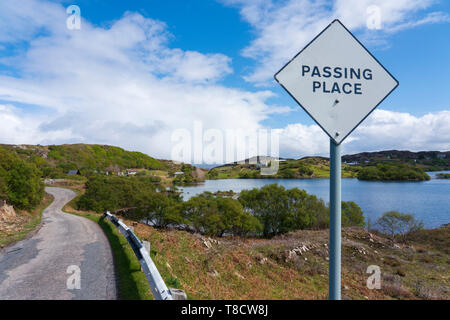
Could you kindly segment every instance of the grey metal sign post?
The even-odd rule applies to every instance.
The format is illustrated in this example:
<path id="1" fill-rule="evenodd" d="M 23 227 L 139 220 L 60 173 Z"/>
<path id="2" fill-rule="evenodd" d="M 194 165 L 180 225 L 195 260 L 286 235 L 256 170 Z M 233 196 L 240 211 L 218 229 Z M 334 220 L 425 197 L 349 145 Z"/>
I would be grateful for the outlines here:
<path id="1" fill-rule="evenodd" d="M 340 300 L 341 294 L 341 146 L 337 144 L 330 138 L 330 220 L 329 263 L 329 299 L 334 300 Z"/>
<path id="2" fill-rule="evenodd" d="M 352 34 L 339 20 L 334 20 L 302 50 L 275 75 L 275 79 L 330 137 L 330 201 L 329 290 L 329 299 L 340 300 L 341 296 L 341 142 L 395 89 L 399 83 Z"/>

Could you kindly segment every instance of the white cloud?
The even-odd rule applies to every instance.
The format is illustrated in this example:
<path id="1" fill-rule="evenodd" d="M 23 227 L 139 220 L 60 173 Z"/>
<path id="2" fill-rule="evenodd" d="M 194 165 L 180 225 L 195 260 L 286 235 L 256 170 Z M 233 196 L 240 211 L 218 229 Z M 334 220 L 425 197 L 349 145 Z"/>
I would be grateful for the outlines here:
<path id="1" fill-rule="evenodd" d="M 2 143 L 11 144 L 19 144 L 33 142 L 38 143 L 44 140 L 48 142 L 67 140 L 76 138 L 76 135 L 68 128 L 63 128 L 49 132 L 43 132 L 39 127 L 39 123 L 46 120 L 40 116 L 38 120 L 36 115 L 30 115 L 11 105 L 0 105 L 0 135 Z"/>
<path id="2" fill-rule="evenodd" d="M 423 150 L 435 150 L 446 151 L 450 150 L 450 111 L 443 111 L 426 114 L 420 117 L 414 116 L 408 113 L 404 113 L 381 110 L 376 110 L 372 115 L 368 117 L 361 127 L 357 128 L 354 133 L 354 141 L 350 142 L 345 148 L 350 152 L 364 150 L 371 151 L 383 149 L 396 149 L 416 151 Z"/>
<path id="3" fill-rule="evenodd" d="M 267 103 L 275 94 L 269 90 L 250 91 L 227 87 L 220 83 L 222 79 L 233 72 L 230 58 L 220 53 L 207 54 L 170 47 L 171 36 L 163 22 L 145 18 L 139 14 L 127 13 L 120 19 L 105 27 L 94 26 L 83 19 L 81 30 L 67 30 L 65 22 L 67 15 L 62 6 L 44 1 L 26 0 L 21 11 L 10 1 L 0 2 L 0 46 L 18 45 L 13 56 L 3 58 L 0 62 L 9 66 L 11 72 L 0 74 L 0 143 L 30 143 L 50 144 L 83 142 L 117 145 L 128 149 L 141 151 L 157 157 L 169 158 L 171 153 L 171 133 L 178 128 L 192 129 L 195 121 L 201 121 L 204 129 L 213 128 L 221 130 L 234 129 L 255 130 L 262 127 L 261 123 L 273 113 L 288 112 L 289 108 Z M 343 146 L 346 152 L 366 151 L 390 148 L 405 149 L 450 149 L 449 111 L 417 117 L 407 114 L 378 110 L 373 113 Z M 276 68 L 276 61 L 284 61 L 287 50 L 298 50 L 300 42 L 307 41 L 310 33 L 318 32 L 328 21 L 327 14 L 317 21 L 326 6 L 323 2 L 297 1 L 307 6 L 308 12 L 302 13 L 305 7 L 288 1 L 292 6 L 275 10 L 270 2 L 253 1 L 257 8 L 268 6 L 263 10 L 246 7 L 242 9 L 247 19 L 259 25 L 259 21 L 266 21 L 260 30 L 265 38 L 255 40 L 245 51 L 248 56 L 260 55 L 263 63 L 275 62 L 271 67 Z M 316 126 L 293 124 L 279 130 L 280 137 L 281 156 L 298 157 L 311 154 L 328 155 L 328 137 Z M 285 17 L 287 34 L 293 34 L 296 29 L 296 19 L 300 19 L 305 31 L 290 39 L 280 37 L 278 32 Z M 272 47 L 263 47 L 266 40 L 280 41 Z M 277 12 L 276 19 L 279 23 L 272 25 L 273 12 Z M 284 48 L 278 56 L 277 46 Z M 255 80 L 265 74 L 255 75 Z M 25 42 L 25 47 L 16 43 Z"/>
<path id="4" fill-rule="evenodd" d="M 298 0 L 275 1 L 268 0 L 221 0 L 226 4 L 239 7 L 241 16 L 255 29 L 256 37 L 242 52 L 243 56 L 251 58 L 258 62 L 256 66 L 244 79 L 257 85 L 268 85 L 273 75 L 329 23 L 334 19 L 338 18 L 350 29 L 363 32 L 364 39 L 373 43 L 385 43 L 379 38 L 385 38 L 387 34 L 429 23 L 450 22 L 449 14 L 439 12 L 432 12 L 423 16 L 423 10 L 431 7 L 437 1 L 427 0 L 339 0 L 332 1 Z M 369 14 L 366 9 L 371 6 L 377 6 L 380 10 L 381 30 L 369 30 L 366 25 Z"/>
<path id="5" fill-rule="evenodd" d="M 54 22 L 59 20 L 64 23 L 66 19 L 64 15 L 64 11 L 62 7 L 56 4 L 49 2 L 42 2 L 34 0 L 24 0 L 20 1 L 20 4 L 16 1 L 5 0 L 0 2 L 0 42 L 6 41 L 15 43 L 32 39 L 36 33 L 53 32 L 53 33 L 58 32 L 58 28 L 52 29 L 56 25 Z"/>
<path id="6" fill-rule="evenodd" d="M 387 32 L 392 33 L 411 28 L 419 26 L 426 24 L 435 23 L 441 23 L 450 22 L 450 17 L 447 13 L 439 12 L 434 12 L 427 14 L 424 18 L 414 21 L 410 21 L 403 23 L 394 26 L 388 30 L 386 30 Z"/>
<path id="7" fill-rule="evenodd" d="M 394 1 L 386 0 L 338 0 L 334 2 L 333 13 L 337 18 L 342 19 L 342 22 L 345 23 L 348 28 L 355 29 L 365 27 L 368 15 L 367 10 L 368 6 L 377 6 L 380 10 L 381 25 L 382 29 L 388 30 L 393 27 L 406 21 L 413 21 L 417 19 L 416 13 L 421 10 L 427 9 L 433 4 L 434 0 L 398 0 Z"/>
<path id="8" fill-rule="evenodd" d="M 39 26 L 26 22 L 21 28 L 4 25 L 5 29 L 0 31 L 0 42 L 11 42 L 10 35 L 18 31 L 18 38 L 28 39 L 26 49 L 15 56 L 1 60 L 15 71 L 15 76 L 0 75 L 0 100 L 7 101 L 9 106 L 1 109 L 0 118 L 4 134 L 0 135 L 0 143 L 49 143 L 78 142 L 110 144 L 143 151 L 155 156 L 169 158 L 171 146 L 170 139 L 172 131 L 179 128 L 191 129 L 195 121 L 202 121 L 205 128 L 234 129 L 238 128 L 257 129 L 262 121 L 274 112 L 285 112 L 286 108 L 268 107 L 266 100 L 274 95 L 270 90 L 253 92 L 222 86 L 218 81 L 232 72 L 231 59 L 223 54 L 205 54 L 194 51 L 187 51 L 169 46 L 170 35 L 164 23 L 132 13 L 127 13 L 108 27 L 97 27 L 83 20 L 81 30 L 67 30 L 65 22 L 67 15 L 64 8 L 42 1 L 27 1 L 28 5 L 40 8 L 38 16 L 30 20 Z M 2 1 L 3 10 L 0 16 L 15 22 L 30 18 L 31 12 L 16 10 Z M 39 20 L 45 10 L 49 10 L 49 15 L 58 18 Z"/>
<path id="9" fill-rule="evenodd" d="M 343 142 L 343 153 L 347 154 L 365 151 L 375 151 L 392 149 L 417 151 L 428 150 L 450 151 L 450 111 L 442 111 L 417 117 L 410 114 L 377 109 Z M 297 158 L 309 155 L 329 156 L 329 137 L 316 125 L 307 126 L 300 124 L 292 124 L 278 130 L 280 137 L 281 155 Z"/>

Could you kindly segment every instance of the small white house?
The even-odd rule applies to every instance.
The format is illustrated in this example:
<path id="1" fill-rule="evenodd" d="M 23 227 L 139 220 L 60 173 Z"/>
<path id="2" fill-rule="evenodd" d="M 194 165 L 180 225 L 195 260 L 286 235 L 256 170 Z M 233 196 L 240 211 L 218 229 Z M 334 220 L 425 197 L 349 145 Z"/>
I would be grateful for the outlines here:
<path id="1" fill-rule="evenodd" d="M 127 169 L 126 171 L 126 175 L 128 176 L 132 175 L 136 175 L 139 171 L 138 169 Z"/>

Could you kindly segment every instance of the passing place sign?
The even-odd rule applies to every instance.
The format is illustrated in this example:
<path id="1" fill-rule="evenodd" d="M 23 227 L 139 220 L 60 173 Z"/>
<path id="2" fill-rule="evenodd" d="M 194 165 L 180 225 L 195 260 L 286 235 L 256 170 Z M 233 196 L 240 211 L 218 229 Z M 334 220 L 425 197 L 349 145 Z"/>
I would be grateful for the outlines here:
<path id="1" fill-rule="evenodd" d="M 345 27 L 339 20 L 335 20 L 328 26 L 275 75 L 275 78 L 283 87 L 335 142 L 339 145 L 391 92 L 398 86 L 398 82 L 376 59 Z"/>

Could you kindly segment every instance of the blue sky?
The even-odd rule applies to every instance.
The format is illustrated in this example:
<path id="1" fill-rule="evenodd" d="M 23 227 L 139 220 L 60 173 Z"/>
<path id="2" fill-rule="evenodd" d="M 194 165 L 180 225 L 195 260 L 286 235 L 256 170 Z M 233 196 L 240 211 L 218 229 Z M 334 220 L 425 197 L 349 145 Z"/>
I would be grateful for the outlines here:
<path id="1" fill-rule="evenodd" d="M 296 157 L 312 154 L 326 155 L 328 148 L 326 136 L 319 131 L 313 122 L 273 80 L 272 75 L 334 18 L 339 18 L 399 81 L 400 85 L 363 124 L 343 146 L 346 152 L 371 151 L 381 149 L 450 150 L 450 5 L 449 1 L 413 0 L 386 1 L 380 0 L 321 1 L 299 0 L 267 1 L 250 0 L 128 1 L 63 1 L 25 0 L 20 9 L 8 0 L 0 3 L 0 99 L 1 143 L 71 143 L 76 142 L 112 144 L 149 153 L 156 156 L 170 158 L 173 132 L 179 129 L 192 130 L 194 121 L 200 121 L 205 129 L 231 130 L 268 128 L 278 130 L 280 137 L 280 155 Z M 73 3 L 81 8 L 82 30 L 67 30 L 65 8 Z M 367 29 L 367 8 L 375 4 L 380 10 L 381 30 Z"/>
<path id="2" fill-rule="evenodd" d="M 170 46 L 207 53 L 222 53 L 232 58 L 233 74 L 226 77 L 223 82 L 230 86 L 240 86 L 250 90 L 254 89 L 253 85 L 242 78 L 255 62 L 251 59 L 242 57 L 241 52 L 255 37 L 255 32 L 249 24 L 243 20 L 236 8 L 224 5 L 218 1 L 199 0 L 181 1 L 130 1 L 122 2 L 86 1 L 68 2 L 78 4 L 83 10 L 83 17 L 100 26 L 106 26 L 113 21 L 121 18 L 125 11 L 134 11 L 153 19 L 164 21 L 173 35 Z M 383 106 L 386 110 L 411 112 L 416 115 L 422 115 L 431 111 L 449 110 L 450 104 L 450 95 L 448 74 L 450 73 L 450 23 L 427 24 L 420 27 L 408 29 L 386 37 L 386 43 L 381 45 L 373 44 L 365 44 L 370 51 L 392 72 L 401 83 L 401 88 L 389 97 L 389 102 Z M 435 11 L 450 12 L 450 1 L 440 1 L 423 11 L 423 15 Z M 280 103 L 295 106 L 294 102 L 275 84 L 273 89 L 280 97 Z M 355 35 L 363 34 L 356 30 Z"/>

